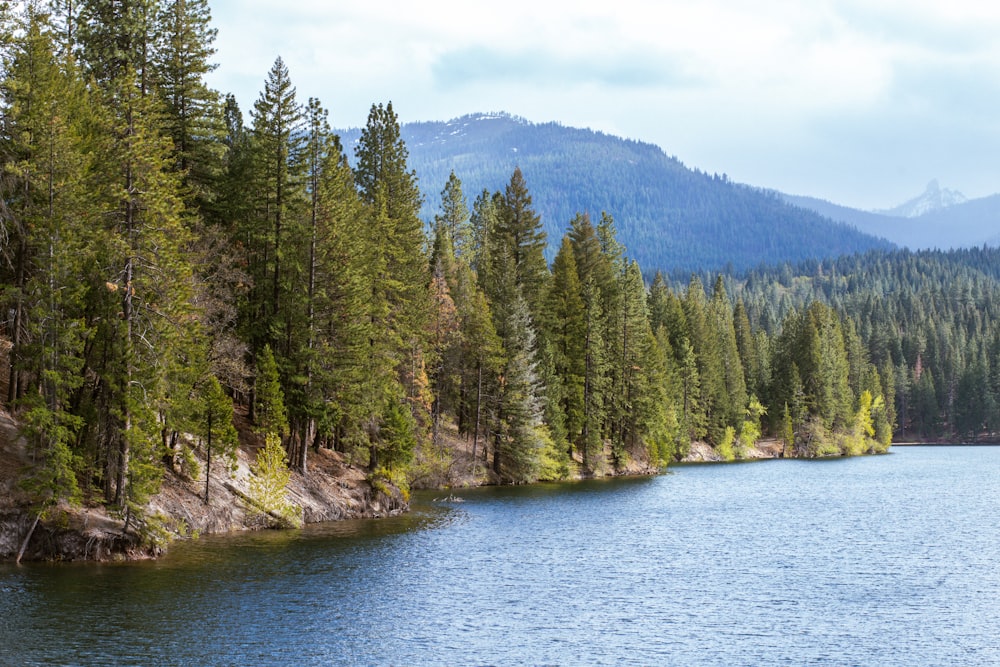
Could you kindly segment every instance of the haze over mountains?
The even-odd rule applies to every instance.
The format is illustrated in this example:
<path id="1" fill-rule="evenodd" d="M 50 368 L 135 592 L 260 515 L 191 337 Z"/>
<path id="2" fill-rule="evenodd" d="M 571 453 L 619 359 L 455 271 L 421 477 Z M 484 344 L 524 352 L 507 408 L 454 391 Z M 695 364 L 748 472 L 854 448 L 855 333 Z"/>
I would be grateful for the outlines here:
<path id="1" fill-rule="evenodd" d="M 773 192 L 734 183 L 725 176 L 692 170 L 654 145 L 553 123 L 535 124 L 503 113 L 471 115 L 445 122 L 411 123 L 400 128 L 410 154 L 410 167 L 416 171 L 425 196 L 424 217 L 431 221 L 440 204 L 440 194 L 452 169 L 459 177 L 470 206 L 483 190 L 503 192 L 515 167 L 520 167 L 548 236 L 550 249 L 555 247 L 577 212 L 587 212 L 596 224 L 604 211 L 614 216 L 622 243 L 648 274 L 656 270 L 677 273 L 699 270 L 744 269 L 766 264 L 837 256 L 892 246 L 888 242 L 787 202 Z M 349 154 L 360 130 L 340 131 Z"/>
<path id="2" fill-rule="evenodd" d="M 690 168 L 655 145 L 553 123 L 538 124 L 504 113 L 470 115 L 448 121 L 403 124 L 401 131 L 425 197 L 423 217 L 430 221 L 439 210 L 440 192 L 453 169 L 461 180 L 470 208 L 481 191 L 503 191 L 515 167 L 520 166 L 549 238 L 550 248 L 554 248 L 577 212 L 587 212 L 596 223 L 604 211 L 615 217 L 621 242 L 647 273 L 657 270 L 678 274 L 695 270 L 746 269 L 761 265 L 832 257 L 896 245 L 914 249 L 976 246 L 999 240 L 1000 195 L 970 201 L 933 181 L 921 196 L 884 212 L 866 212 L 807 197 L 794 196 L 731 182 L 725 175 L 709 174 Z M 361 133 L 357 129 L 340 131 L 348 152 Z"/>
<path id="3" fill-rule="evenodd" d="M 958 192 L 940 187 L 937 181 L 931 181 L 923 194 L 889 210 L 872 212 L 843 207 L 824 200 L 804 196 L 782 195 L 783 199 L 789 203 L 818 213 L 831 219 L 852 225 L 864 232 L 885 238 L 897 245 L 914 250 L 964 248 L 1000 244 L 1000 194 L 969 200 Z"/>
<path id="4" fill-rule="evenodd" d="M 941 188 L 938 182 L 935 178 L 927 186 L 924 192 L 918 196 L 890 209 L 873 211 L 877 213 L 895 217 L 914 218 L 936 211 L 967 202 L 967 198 L 960 192 L 946 188 Z"/>

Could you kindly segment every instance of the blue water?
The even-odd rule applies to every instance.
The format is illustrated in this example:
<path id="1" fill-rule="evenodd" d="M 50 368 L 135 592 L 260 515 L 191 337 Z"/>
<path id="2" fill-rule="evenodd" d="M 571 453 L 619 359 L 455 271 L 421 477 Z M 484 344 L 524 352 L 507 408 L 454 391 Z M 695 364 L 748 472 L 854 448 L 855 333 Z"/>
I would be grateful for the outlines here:
<path id="1" fill-rule="evenodd" d="M 163 561 L 136 564 L 0 566 L 0 664 L 23 665 L 590 665 L 1000 665 L 1000 447 L 899 447 L 889 456 L 823 461 L 775 461 L 728 465 L 683 466 L 656 478 L 455 492 L 465 503 L 434 502 L 435 493 L 418 497 L 414 513 L 396 519 L 315 526 L 297 533 L 259 533 L 178 544 Z"/>

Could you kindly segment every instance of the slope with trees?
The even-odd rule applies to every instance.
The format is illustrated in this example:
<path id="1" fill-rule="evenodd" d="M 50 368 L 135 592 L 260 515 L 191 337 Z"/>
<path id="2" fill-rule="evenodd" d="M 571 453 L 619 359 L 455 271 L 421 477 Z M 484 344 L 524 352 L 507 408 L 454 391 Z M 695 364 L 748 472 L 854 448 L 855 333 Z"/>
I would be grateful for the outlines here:
<path id="1" fill-rule="evenodd" d="M 805 209 L 789 205 L 776 193 L 731 182 L 726 175 L 708 174 L 689 168 L 654 145 L 552 123 L 537 124 L 502 113 L 469 115 L 446 122 L 409 123 L 402 127 L 402 135 L 411 150 L 412 165 L 428 189 L 422 216 L 429 221 L 434 214 L 431 195 L 452 169 L 460 175 L 470 194 L 497 187 L 518 166 L 530 182 L 550 244 L 547 257 L 554 257 L 563 225 L 580 211 L 597 218 L 604 210 L 615 214 L 621 240 L 650 277 L 656 270 L 687 272 L 704 269 L 723 270 L 729 265 L 739 270 L 770 263 L 834 257 L 892 245 L 885 241 Z M 358 129 L 340 132 L 347 146 L 357 139 Z"/>
<path id="2" fill-rule="evenodd" d="M 208 477 L 239 463 L 254 482 L 240 497 L 283 525 L 302 518 L 282 494 L 288 484 L 307 489 L 322 462 L 333 457 L 365 480 L 368 497 L 403 502 L 406 486 L 438 482 L 514 483 L 660 469 L 702 440 L 724 458 L 743 456 L 764 435 L 779 439 L 789 455 L 814 456 L 885 451 L 897 423 L 903 432 L 987 434 L 996 422 L 1000 338 L 994 326 L 999 262 L 989 250 L 919 255 L 883 252 L 723 275 L 711 270 L 674 284 L 661 273 L 647 285 L 624 224 L 603 209 L 550 218 L 530 172 L 514 166 L 502 178 L 469 192 L 458 168 L 424 188 L 439 190 L 429 231 L 419 215 L 426 200 L 392 103 L 373 104 L 351 158 L 318 99 L 300 103 L 287 66 L 277 57 L 247 123 L 235 102 L 191 83 L 210 68 L 203 63 L 181 73 L 176 58 L 209 59 L 212 35 L 203 4 L 185 10 L 169 2 L 106 3 L 92 0 L 64 16 L 31 3 L 9 19 L 2 85 L 0 335 L 11 348 L 3 404 L 21 423 L 34 467 L 27 484 L 37 517 L 68 503 L 99 505 L 124 518 L 124 531 L 152 535 L 157 525 L 147 503 L 166 480 L 196 481 L 198 502 L 219 502 Z M 724 180 L 691 174 L 676 164 L 674 169 L 711 188 L 687 190 L 691 208 L 712 207 L 714 188 L 740 190 Z M 241 448 L 233 447 L 233 423 L 240 427 Z M 974 406 L 964 398 L 989 397 Z"/>

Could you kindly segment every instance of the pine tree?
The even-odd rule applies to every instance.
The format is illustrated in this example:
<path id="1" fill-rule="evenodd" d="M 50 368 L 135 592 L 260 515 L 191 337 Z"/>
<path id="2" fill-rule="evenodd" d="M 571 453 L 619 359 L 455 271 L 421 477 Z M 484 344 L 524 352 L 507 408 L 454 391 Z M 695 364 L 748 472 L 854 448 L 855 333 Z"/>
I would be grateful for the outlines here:
<path id="1" fill-rule="evenodd" d="M 657 337 L 646 327 L 641 353 L 642 363 L 636 374 L 636 389 L 632 403 L 635 428 L 645 445 L 651 465 L 664 468 L 675 455 L 680 425 L 677 415 L 677 401 L 674 393 L 677 383 L 672 362 L 672 352 L 665 337 Z"/>
<path id="2" fill-rule="evenodd" d="M 568 438 L 579 445 L 584 430 L 587 339 L 586 313 L 572 245 L 569 237 L 565 235 L 552 267 L 552 277 L 545 310 L 547 337 L 552 349 L 554 370 L 559 379 L 561 390 L 561 406 Z"/>
<path id="3" fill-rule="evenodd" d="M 189 241 L 179 179 L 168 168 L 169 143 L 159 132 L 159 112 L 154 98 L 144 93 L 142 76 L 126 62 L 103 92 L 110 102 L 103 136 L 105 140 L 94 159 L 100 170 L 106 238 L 97 243 L 99 269 L 105 278 L 104 298 L 95 301 L 100 321 L 96 339 L 107 345 L 104 355 L 90 360 L 102 377 L 101 390 L 94 395 L 108 420 L 101 433 L 105 462 L 105 492 L 109 500 L 126 510 L 126 526 L 133 512 L 158 485 L 161 473 L 158 448 L 162 441 L 163 424 L 158 421 L 166 403 L 191 387 L 172 387 L 169 371 L 173 360 L 186 359 L 189 366 L 198 366 L 197 351 L 200 335 L 192 309 L 193 271 L 187 256 Z M 101 350 L 100 344 L 90 348 L 94 353 Z"/>
<path id="4" fill-rule="evenodd" d="M 612 439 L 615 446 L 614 455 L 620 466 L 623 462 L 628 450 L 638 450 L 642 444 L 644 433 L 636 407 L 643 399 L 643 392 L 647 390 L 647 378 L 644 373 L 650 343 L 653 338 L 649 325 L 646 292 L 639 265 L 633 261 L 626 269 L 621 279 L 621 296 L 622 310 L 620 334 L 621 355 L 617 363 L 622 379 L 621 405 L 617 419 L 617 435 Z"/>
<path id="5" fill-rule="evenodd" d="M 275 433 L 268 433 L 265 438 L 265 446 L 259 450 L 252 469 L 253 475 L 250 480 L 250 497 L 258 513 L 269 523 L 276 523 L 283 527 L 298 527 L 302 524 L 301 508 L 288 501 L 286 491 L 291 476 L 279 438 Z"/>
<path id="6" fill-rule="evenodd" d="M 204 438 L 206 458 L 205 483 L 205 504 L 211 502 L 209 493 L 212 459 L 213 453 L 220 454 L 233 465 L 238 444 L 238 436 L 233 421 L 233 404 L 223 390 L 217 378 L 212 375 L 200 390 L 200 408 L 197 412 L 198 435 Z"/>
<path id="7" fill-rule="evenodd" d="M 368 260 L 364 239 L 357 231 L 364 221 L 364 212 L 356 190 L 352 171 L 338 141 L 334 139 L 326 155 L 319 182 L 319 211 L 316 228 L 314 292 L 312 300 L 315 341 L 310 365 L 314 398 L 320 401 L 317 434 L 343 451 L 346 440 L 353 438 L 364 419 L 363 400 L 360 389 L 364 386 L 368 355 L 370 351 L 369 316 L 366 304 L 371 288 L 367 282 Z"/>
<path id="8" fill-rule="evenodd" d="M 4 260 L 0 275 L 8 286 L 0 295 L 10 316 L 11 362 L 6 397 L 11 403 L 26 396 L 32 377 L 49 376 L 50 382 L 42 386 L 43 404 L 53 406 L 67 398 L 55 385 L 79 380 L 78 356 L 86 334 L 67 306 L 72 304 L 78 318 L 82 286 L 74 274 L 81 270 L 83 219 L 87 206 L 85 182 L 79 177 L 87 161 L 79 134 L 87 118 L 85 92 L 71 63 L 64 63 L 65 71 L 55 55 L 52 28 L 45 16 L 29 3 L 18 20 L 20 34 L 12 46 L 2 91 L 5 109 L 3 126 L 6 139 L 0 158 L 4 162 L 0 180 L 0 196 L 5 203 L 0 221 L 0 256 Z M 58 391 L 64 395 L 59 400 L 52 393 Z M 57 368 L 67 362 L 71 368 Z"/>
<path id="9" fill-rule="evenodd" d="M 683 303 L 685 317 L 690 333 L 690 343 L 696 358 L 701 391 L 701 403 L 700 408 L 703 412 L 705 425 L 710 440 L 716 443 L 720 441 L 726 425 L 731 425 L 731 411 L 727 394 L 725 364 L 719 346 L 720 338 L 708 306 L 701 280 L 692 275 Z"/>
<path id="10" fill-rule="evenodd" d="M 269 346 L 266 345 L 257 358 L 257 370 L 254 393 L 256 404 L 256 424 L 258 431 L 262 434 L 273 434 L 282 439 L 288 432 L 288 423 L 284 400 L 284 396 L 279 379 L 277 363 Z"/>
<path id="11" fill-rule="evenodd" d="M 18 407 L 36 463 L 28 484 L 41 515 L 61 500 L 78 501 L 81 493 L 76 476 L 82 462 L 74 449 L 83 420 L 71 410 L 73 394 L 82 384 L 82 356 L 89 330 L 82 314 L 86 286 L 79 278 L 86 270 L 85 226 L 89 205 L 86 183 L 81 177 L 88 159 L 80 131 L 89 118 L 86 94 L 74 65 L 57 56 L 52 23 L 29 2 L 19 17 L 18 35 L 13 40 L 2 87 L 4 108 L 3 125 L 6 140 L 0 156 L 4 166 L 0 178 L 0 200 L 7 202 L 0 217 L 0 237 L 4 238 L 4 264 L 14 268 L 8 286 L 4 270 L 0 268 L 0 304 L 10 298 L 13 321 L 8 396 Z"/>
<path id="12" fill-rule="evenodd" d="M 253 126 L 251 140 L 254 169 L 252 194 L 256 208 L 244 234 L 250 257 L 250 272 L 254 282 L 246 322 L 250 328 L 251 348 L 257 353 L 268 343 L 283 356 L 288 356 L 286 323 L 295 318 L 295 314 L 283 310 L 283 298 L 291 294 L 289 272 L 299 269 L 301 265 L 291 246 L 304 236 L 301 215 L 306 202 L 301 155 L 304 149 L 303 114 L 290 79 L 288 69 L 279 56 L 269 71 L 265 86 L 252 111 Z"/>
<path id="13" fill-rule="evenodd" d="M 721 418 L 726 425 L 738 426 L 748 403 L 744 369 L 742 363 L 734 325 L 733 310 L 726 293 L 721 275 L 717 280 L 709 307 L 709 317 L 711 321 L 711 330 L 716 338 L 714 349 L 718 352 L 722 367 L 724 386 L 724 393 L 717 403 Z"/>
<path id="14" fill-rule="evenodd" d="M 703 398 L 696 354 L 692 345 L 684 338 L 681 342 L 679 353 L 678 376 L 680 388 L 680 424 L 678 453 L 681 458 L 688 453 L 691 442 L 702 438 L 706 435 L 705 420 L 705 413 L 703 407 Z"/>
<path id="15" fill-rule="evenodd" d="M 118 85 L 127 78 L 136 88 L 139 94 L 144 96 L 149 92 L 155 78 L 153 71 L 153 54 L 156 20 L 156 3 L 152 0 L 82 0 L 78 16 L 77 44 L 86 73 L 106 90 Z"/>
<path id="16" fill-rule="evenodd" d="M 748 314 L 742 298 L 739 298 L 734 306 L 732 319 L 736 343 L 740 364 L 744 371 L 744 380 L 747 393 L 761 396 L 766 388 L 762 383 L 761 359 L 757 346 L 757 339 L 751 326 Z"/>
<path id="17" fill-rule="evenodd" d="M 470 212 L 462 188 L 461 180 L 452 171 L 446 184 L 441 193 L 441 213 L 435 217 L 435 225 L 440 226 L 445 230 L 452 244 L 455 256 L 470 261 L 473 250 L 473 236 L 470 221 Z"/>
<path id="18" fill-rule="evenodd" d="M 500 193 L 491 193 L 485 189 L 476 197 L 470 217 L 471 239 L 471 248 L 468 264 L 477 275 L 481 285 L 486 286 L 489 282 L 491 266 L 490 248 L 497 244 L 496 236 L 499 223 L 499 202 L 501 197 Z"/>
<path id="19" fill-rule="evenodd" d="M 304 475 L 307 471 L 307 450 L 316 438 L 318 421 L 323 411 L 323 393 L 313 377 L 320 335 L 317 313 L 321 301 L 319 280 L 322 250 L 320 245 L 326 235 L 326 228 L 330 223 L 328 211 L 324 204 L 324 187 L 327 170 L 337 171 L 340 167 L 341 151 L 338 139 L 332 134 L 327 119 L 327 112 L 316 98 L 310 98 L 305 113 L 308 136 L 301 158 L 305 179 L 306 211 L 299 225 L 303 233 L 299 239 L 289 239 L 286 250 L 296 267 L 287 273 L 284 282 L 287 295 L 284 299 L 284 340 L 286 360 L 291 380 L 288 384 L 288 400 L 291 434 L 287 443 L 290 465 Z"/>
<path id="20" fill-rule="evenodd" d="M 446 406 L 451 407 L 457 403 L 460 379 L 460 361 L 461 339 L 459 315 L 446 278 L 444 266 L 447 260 L 439 257 L 432 276 L 430 288 L 430 296 L 432 307 L 431 327 L 429 333 L 429 353 L 427 357 L 430 362 L 430 370 L 429 375 L 434 396 L 432 408 L 432 443 L 437 446 L 441 415 Z"/>
<path id="21" fill-rule="evenodd" d="M 617 362 L 621 360 L 622 304 L 617 272 L 622 266 L 619 255 L 610 255 L 605 251 L 606 241 L 612 234 L 608 227 L 608 216 L 602 219 L 604 237 L 600 237 L 587 214 L 578 214 L 571 222 L 569 235 L 577 265 L 583 303 L 584 414 L 582 431 L 579 440 L 585 468 L 592 470 L 598 454 L 603 454 L 604 439 L 609 436 L 614 443 L 620 434 L 620 418 L 623 408 L 623 375 Z"/>
<path id="22" fill-rule="evenodd" d="M 392 408 L 399 397 L 391 382 L 401 383 L 407 400 L 416 401 L 418 377 L 422 372 L 422 346 L 428 307 L 428 263 L 424 251 L 423 225 L 418 215 L 421 198 L 414 173 L 407 168 L 408 152 L 402 140 L 397 116 L 390 104 L 372 107 L 356 151 L 357 161 L 355 179 L 367 211 L 365 229 L 366 251 L 367 313 L 365 317 L 369 340 L 364 388 L 366 411 L 365 423 L 370 445 L 369 467 L 378 470 L 380 443 L 379 430 L 384 410 Z"/>
<path id="23" fill-rule="evenodd" d="M 527 482 L 536 479 L 547 437 L 542 420 L 543 406 L 535 356 L 535 340 L 529 312 L 526 300 L 518 296 L 512 304 L 509 315 L 509 329 L 504 341 L 507 357 L 502 378 L 502 394 L 494 454 L 494 471 L 501 479 L 513 482 Z"/>
<path id="24" fill-rule="evenodd" d="M 495 236 L 495 245 L 504 247 L 510 258 L 510 268 L 514 273 L 514 278 L 528 304 L 533 321 L 538 320 L 548 271 L 543 252 L 546 244 L 546 236 L 539 217 L 532 207 L 532 199 L 522 172 L 516 167 L 498 207 L 495 229 L 489 232 Z"/>
<path id="25" fill-rule="evenodd" d="M 215 52 L 213 44 L 217 31 L 210 26 L 211 15 L 207 0 L 163 0 L 158 7 L 152 67 L 157 88 L 165 107 L 164 131 L 173 141 L 174 165 L 181 175 L 187 196 L 191 198 L 193 206 L 204 215 L 217 216 L 216 191 L 221 175 L 225 127 L 218 93 L 207 86 L 203 78 L 217 67 L 210 60 Z"/>
<path id="26" fill-rule="evenodd" d="M 671 294 L 661 271 L 657 271 L 650 287 L 648 298 L 648 309 L 651 329 L 655 332 L 661 328 L 667 326 L 669 316 L 668 311 Z"/>
<path id="27" fill-rule="evenodd" d="M 460 322 L 460 332 L 462 368 L 461 389 L 462 398 L 458 424 L 462 433 L 472 434 L 473 442 L 472 456 L 474 463 L 486 421 L 484 415 L 489 411 L 490 401 L 489 388 L 497 386 L 503 360 L 503 349 L 492 319 L 492 315 L 485 293 L 477 284 L 470 268 L 463 263 L 459 263 L 454 291 Z"/>

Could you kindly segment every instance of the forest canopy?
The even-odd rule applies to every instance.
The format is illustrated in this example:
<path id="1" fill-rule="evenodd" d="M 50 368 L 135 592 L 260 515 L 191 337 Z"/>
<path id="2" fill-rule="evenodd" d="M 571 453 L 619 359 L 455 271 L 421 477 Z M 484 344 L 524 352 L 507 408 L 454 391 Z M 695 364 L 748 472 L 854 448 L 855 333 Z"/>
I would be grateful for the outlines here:
<path id="1" fill-rule="evenodd" d="M 692 276 L 687 284 L 672 284 L 660 274 L 649 284 L 620 241 L 613 212 L 567 219 L 560 242 L 548 238 L 530 192 L 531 175 L 516 167 L 496 188 L 467 194 L 454 170 L 443 183 L 433 222 L 420 218 L 424 203 L 392 102 L 374 103 L 351 156 L 330 126 L 327 111 L 318 99 L 301 100 L 280 56 L 262 77 L 261 93 L 248 113 L 204 82 L 212 64 L 214 33 L 206 0 L 91 0 L 3 6 L 0 153 L 0 335 L 11 348 L 4 403 L 18 414 L 39 467 L 32 482 L 38 495 L 51 501 L 97 495 L 126 514 L 137 513 L 168 470 L 185 470 L 198 446 L 233 447 L 233 411 L 243 413 L 261 436 L 281 443 L 288 467 L 305 476 L 310 451 L 333 447 L 381 478 L 404 484 L 416 461 L 439 447 L 443 423 L 456 428 L 500 483 L 615 472 L 638 460 L 653 468 L 684 456 L 693 440 L 705 440 L 727 456 L 739 456 L 765 434 L 782 439 L 788 453 L 811 456 L 885 451 L 894 433 L 975 437 L 996 428 L 1000 369 L 997 251 L 910 254 L 881 252 L 742 275 Z"/>

